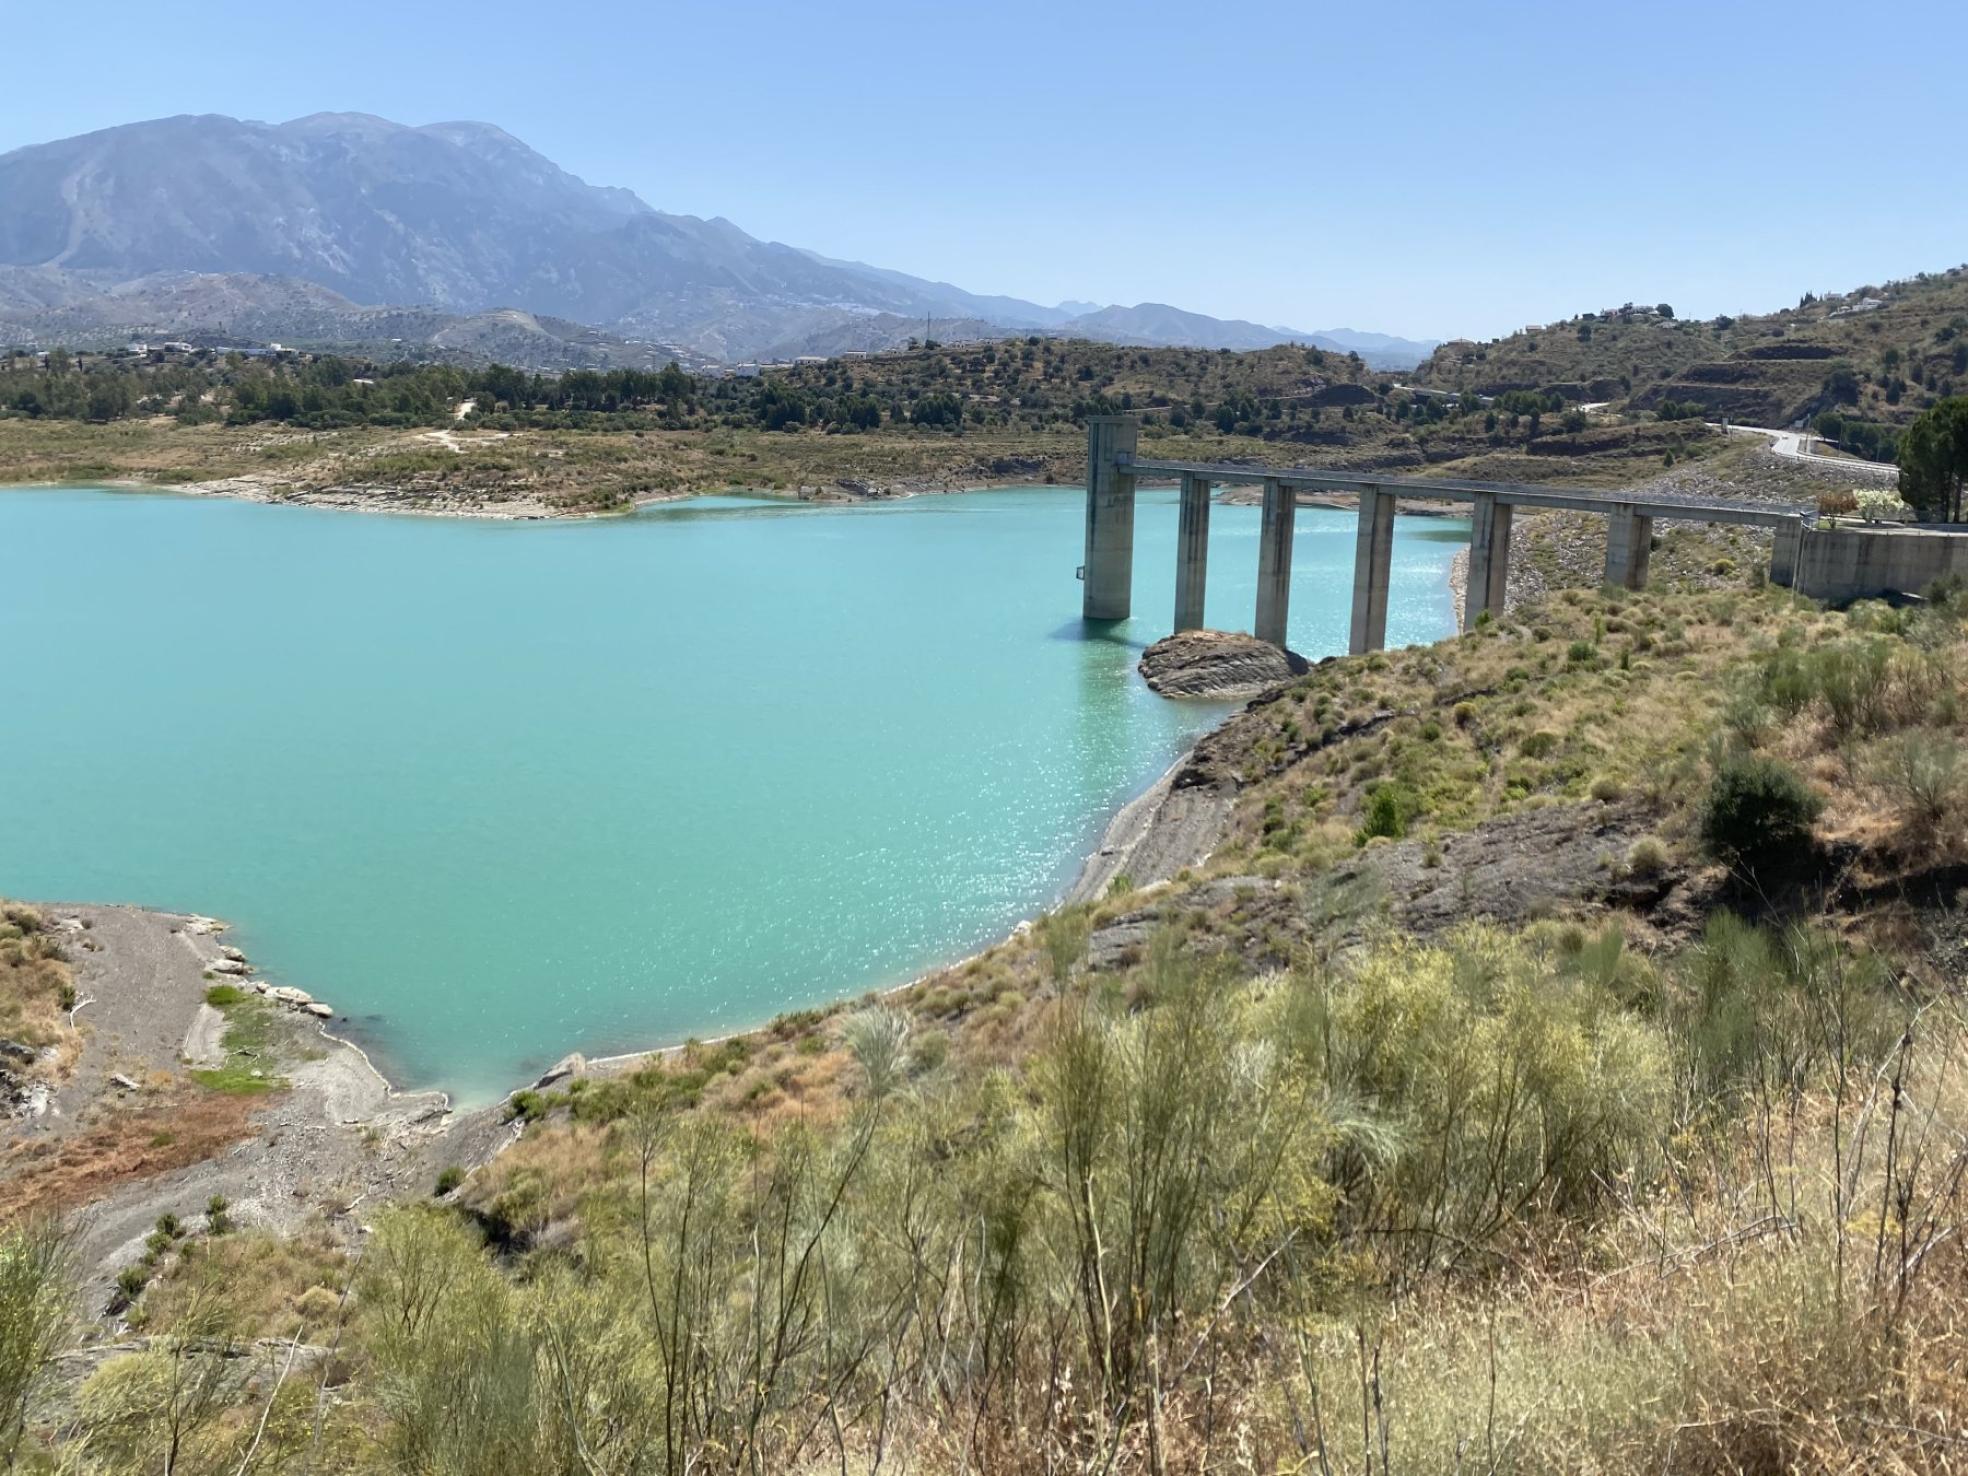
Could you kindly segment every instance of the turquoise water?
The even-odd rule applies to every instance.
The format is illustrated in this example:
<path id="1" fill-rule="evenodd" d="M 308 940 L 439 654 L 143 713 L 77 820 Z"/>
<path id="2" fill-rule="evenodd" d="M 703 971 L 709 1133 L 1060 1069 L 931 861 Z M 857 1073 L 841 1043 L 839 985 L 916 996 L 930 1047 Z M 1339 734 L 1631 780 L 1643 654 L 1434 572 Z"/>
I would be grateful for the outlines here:
<path id="1" fill-rule="evenodd" d="M 125 901 L 223 916 L 263 971 L 332 1002 L 395 1078 L 485 1100 L 573 1048 L 599 1054 L 747 1026 L 783 1011 L 894 982 L 980 946 L 1055 898 L 1109 817 L 1226 710 L 1155 699 L 1132 672 L 1140 647 L 1168 630 L 1176 495 L 1144 491 L 1138 516 L 1135 620 L 1093 636 L 1077 620 L 1084 494 L 1066 488 L 990 492 L 843 508 L 701 498 L 621 520 L 557 524 L 424 520 L 132 493 L 26 490 L 0 492 L 0 645 L 11 667 L 0 709 L 0 896 Z M 1344 649 L 1355 522 L 1350 511 L 1299 511 L 1290 639 L 1309 656 Z M 1467 525 L 1409 518 L 1397 523 L 1390 643 L 1433 639 L 1452 625 L 1445 571 Z M 1219 506 L 1213 517 L 1211 623 L 1248 629 L 1255 584 L 1257 509 Z"/>

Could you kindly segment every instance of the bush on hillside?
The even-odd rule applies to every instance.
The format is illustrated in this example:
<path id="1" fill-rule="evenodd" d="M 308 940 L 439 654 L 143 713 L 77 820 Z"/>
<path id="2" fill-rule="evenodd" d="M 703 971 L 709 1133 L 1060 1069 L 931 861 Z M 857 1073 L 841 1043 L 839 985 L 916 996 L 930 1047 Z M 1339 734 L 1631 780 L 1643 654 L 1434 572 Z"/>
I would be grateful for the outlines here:
<path id="1" fill-rule="evenodd" d="M 1776 759 L 1757 756 L 1730 756 L 1717 767 L 1701 819 L 1702 837 L 1714 855 L 1754 878 L 1779 868 L 1810 848 L 1812 825 L 1822 804 L 1793 770 Z"/>

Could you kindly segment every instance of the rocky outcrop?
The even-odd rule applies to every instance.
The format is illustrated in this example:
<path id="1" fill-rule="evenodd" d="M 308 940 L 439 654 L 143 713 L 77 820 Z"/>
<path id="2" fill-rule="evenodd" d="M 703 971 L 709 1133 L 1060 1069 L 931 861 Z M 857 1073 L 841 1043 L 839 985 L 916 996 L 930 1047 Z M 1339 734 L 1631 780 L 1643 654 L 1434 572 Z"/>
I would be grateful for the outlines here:
<path id="1" fill-rule="evenodd" d="M 1151 689 L 1162 696 L 1216 700 L 1246 700 L 1308 671 L 1309 665 L 1303 657 L 1246 634 L 1200 630 L 1176 633 L 1149 646 L 1137 667 Z"/>

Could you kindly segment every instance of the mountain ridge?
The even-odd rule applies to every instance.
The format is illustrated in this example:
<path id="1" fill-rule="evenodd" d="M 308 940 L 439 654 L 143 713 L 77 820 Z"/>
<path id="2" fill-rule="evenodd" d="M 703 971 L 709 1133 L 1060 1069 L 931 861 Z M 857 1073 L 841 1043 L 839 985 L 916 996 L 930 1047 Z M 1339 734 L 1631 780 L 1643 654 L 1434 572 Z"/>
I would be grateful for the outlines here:
<path id="1" fill-rule="evenodd" d="M 171 272 L 286 279 L 315 284 L 364 309 L 428 310 L 462 317 L 513 308 L 727 360 L 804 350 L 809 341 L 875 338 L 868 348 L 901 343 L 914 320 L 958 320 L 998 335 L 1037 331 L 1132 343 L 1242 349 L 1295 341 L 1351 350 L 1330 336 L 1209 317 L 1156 303 L 1073 312 L 1085 303 L 1042 305 L 752 237 L 725 218 L 662 212 L 625 188 L 590 185 L 495 124 L 461 119 L 414 126 L 356 112 L 321 112 L 275 124 L 197 113 L 126 124 L 0 154 L 0 267 L 73 272 L 106 288 Z M 1411 367 L 1431 346 L 1391 338 L 1358 350 Z"/>

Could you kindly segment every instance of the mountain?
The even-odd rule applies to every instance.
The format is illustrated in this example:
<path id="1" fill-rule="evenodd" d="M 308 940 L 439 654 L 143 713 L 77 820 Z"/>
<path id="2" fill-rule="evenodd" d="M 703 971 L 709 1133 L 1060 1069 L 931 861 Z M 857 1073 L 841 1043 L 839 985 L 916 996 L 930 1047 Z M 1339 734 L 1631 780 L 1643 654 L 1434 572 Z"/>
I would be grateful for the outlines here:
<path id="1" fill-rule="evenodd" d="M 1411 368 L 1426 360 L 1438 346 L 1438 340 L 1413 340 L 1385 334 L 1343 328 L 1320 331 L 1309 336 L 1321 346 L 1359 353 L 1368 363 L 1385 368 Z"/>
<path id="2" fill-rule="evenodd" d="M 922 331 L 1045 332 L 1126 342 L 1243 348 L 1322 338 L 1155 305 L 1091 309 L 1077 301 L 1050 307 L 756 239 L 726 219 L 665 214 L 626 190 L 589 185 L 492 124 L 463 121 L 411 127 L 363 114 L 324 112 L 277 125 L 192 114 L 122 126 L 0 155 L 0 266 L 69 274 L 63 281 L 109 288 L 166 274 L 290 280 L 326 289 L 351 304 L 381 304 L 467 316 L 510 307 L 729 359 L 808 350 L 827 341 L 883 348 Z"/>
<path id="3" fill-rule="evenodd" d="M 1225 348 L 1243 352 L 1288 343 L 1308 344 L 1341 352 L 1358 352 L 1364 361 L 1375 368 L 1412 368 L 1428 356 L 1436 344 L 1344 330 L 1315 332 L 1268 326 L 1243 320 L 1223 320 L 1157 303 L 1144 303 L 1129 307 L 1112 306 L 1070 317 L 1062 331 L 1096 340 L 1148 346 Z"/>

